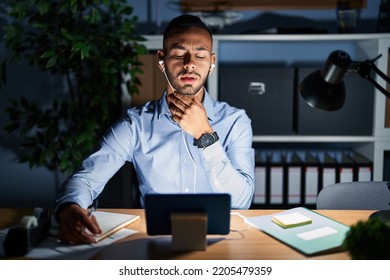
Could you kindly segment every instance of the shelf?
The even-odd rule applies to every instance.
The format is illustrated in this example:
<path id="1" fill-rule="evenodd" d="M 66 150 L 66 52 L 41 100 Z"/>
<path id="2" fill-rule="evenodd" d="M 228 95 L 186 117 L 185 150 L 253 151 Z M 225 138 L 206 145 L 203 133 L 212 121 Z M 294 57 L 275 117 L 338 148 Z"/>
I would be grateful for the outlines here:
<path id="1" fill-rule="evenodd" d="M 213 47 L 217 57 L 217 66 L 209 77 L 207 85 L 208 91 L 212 98 L 219 99 L 219 68 L 224 63 L 260 63 L 268 64 L 273 62 L 287 66 L 295 66 L 305 62 L 323 64 L 330 52 L 336 49 L 342 49 L 349 53 L 352 59 L 356 61 L 376 58 L 380 53 L 382 57 L 375 63 L 384 73 L 388 73 L 390 38 L 390 33 L 371 33 L 369 34 L 298 34 L 294 35 L 276 34 L 214 35 Z M 265 145 L 275 144 L 281 146 L 290 144 L 297 146 L 327 145 L 331 146 L 338 145 L 351 147 L 373 161 L 373 180 L 379 181 L 384 179 L 384 162 L 385 154 L 390 152 L 390 128 L 385 126 L 386 109 L 385 105 L 387 101 L 384 95 L 375 89 L 374 94 L 373 127 L 372 134 L 365 136 L 345 136 L 337 135 L 333 136 L 317 135 L 254 135 L 253 140 L 254 144 Z M 145 45 L 152 52 L 162 48 L 162 35 L 145 35 Z M 386 83 L 380 79 L 376 79 L 378 83 L 386 88 Z M 349 92 L 347 98 L 353 98 Z"/>
<path id="2" fill-rule="evenodd" d="M 369 33 L 365 34 L 359 33 L 353 34 L 287 34 L 248 34 L 242 35 L 238 34 L 226 35 L 213 35 L 214 43 L 222 41 L 354 41 L 369 40 L 390 39 L 390 34 L 386 33 Z M 143 37 L 146 39 L 145 44 L 150 50 L 156 50 L 162 48 L 162 35 L 144 35 Z"/>
<path id="3" fill-rule="evenodd" d="M 375 142 L 375 137 L 371 136 L 271 136 L 273 135 L 267 136 L 258 136 L 254 135 L 253 138 L 253 142 L 263 142 L 286 143 L 326 143 L 330 142 L 335 143 L 368 143 Z"/>
<path id="4" fill-rule="evenodd" d="M 297 0 L 293 1 L 289 0 L 241 0 L 233 1 L 235 0 L 227 1 L 203 0 L 194 1 L 186 0 L 180 0 L 180 7 L 182 11 L 209 11 L 240 10 L 252 10 L 256 9 L 263 10 L 273 10 L 296 9 L 336 9 L 338 1 L 336 0 L 308 1 L 310 0 Z M 357 1 L 350 1 L 351 7 L 358 8 L 362 8 L 367 6 L 367 1 L 365 0 L 363 1 L 359 0 Z"/>
<path id="5" fill-rule="evenodd" d="M 390 35 L 386 33 L 376 33 L 364 34 L 357 33 L 353 34 L 256 34 L 234 35 L 213 35 L 214 41 L 348 41 L 371 40 L 376 40 L 384 38 L 390 38 Z"/>

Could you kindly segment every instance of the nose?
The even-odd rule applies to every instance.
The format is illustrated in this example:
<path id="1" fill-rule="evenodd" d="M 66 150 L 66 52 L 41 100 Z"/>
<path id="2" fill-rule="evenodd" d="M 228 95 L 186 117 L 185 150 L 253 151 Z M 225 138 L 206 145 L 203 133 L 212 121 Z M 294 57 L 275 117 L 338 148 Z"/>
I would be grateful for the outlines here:
<path id="1" fill-rule="evenodd" d="M 194 70 L 196 67 L 195 61 L 193 57 L 189 54 L 185 56 L 184 63 L 184 68 L 187 70 Z"/>

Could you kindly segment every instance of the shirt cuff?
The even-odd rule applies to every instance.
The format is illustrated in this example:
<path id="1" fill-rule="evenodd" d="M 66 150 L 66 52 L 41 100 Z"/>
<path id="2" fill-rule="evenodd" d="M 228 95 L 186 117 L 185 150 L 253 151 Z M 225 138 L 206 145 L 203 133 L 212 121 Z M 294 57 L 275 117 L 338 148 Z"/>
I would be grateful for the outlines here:
<path id="1" fill-rule="evenodd" d="M 220 142 L 218 141 L 213 144 L 203 149 L 203 154 L 205 159 L 207 163 L 211 164 L 214 162 L 219 162 L 224 159 L 228 157 L 227 156 Z"/>

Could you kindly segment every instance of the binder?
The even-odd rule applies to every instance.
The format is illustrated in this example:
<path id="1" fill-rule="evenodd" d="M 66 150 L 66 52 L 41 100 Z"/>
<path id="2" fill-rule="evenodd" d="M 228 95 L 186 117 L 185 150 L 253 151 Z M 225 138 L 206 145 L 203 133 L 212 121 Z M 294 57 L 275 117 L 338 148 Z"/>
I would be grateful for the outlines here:
<path id="1" fill-rule="evenodd" d="M 327 151 L 324 151 L 319 157 L 321 169 L 320 174 L 320 181 L 319 186 L 318 193 L 326 186 L 335 184 L 336 183 L 337 171 L 337 162 L 335 158 Z"/>
<path id="2" fill-rule="evenodd" d="M 353 181 L 372 181 L 372 165 L 373 167 L 372 161 L 362 155 L 358 153 L 353 151 L 353 152 L 349 153 L 349 156 L 354 163 Z"/>
<path id="3" fill-rule="evenodd" d="M 302 192 L 301 196 L 302 200 L 305 204 L 315 204 L 318 192 L 319 184 L 319 162 L 315 156 L 309 151 L 305 151 L 303 162 L 304 166 L 304 172 Z"/>
<path id="4" fill-rule="evenodd" d="M 324 148 L 309 150 L 284 148 L 280 149 L 274 148 L 267 148 L 265 149 L 256 149 L 255 156 L 255 191 L 253 201 L 254 204 L 261 205 L 271 208 L 279 207 L 286 208 L 297 206 L 305 206 L 311 208 L 316 202 L 318 193 L 326 186 L 341 182 L 364 181 L 372 181 L 372 161 L 368 159 L 359 153 L 350 149 L 341 149 L 337 148 L 323 149 Z"/>
<path id="5" fill-rule="evenodd" d="M 285 164 L 284 155 L 281 151 L 275 150 L 269 154 L 268 157 L 267 187 L 266 191 L 267 195 L 266 204 L 283 204 L 284 179 L 284 172 Z"/>
<path id="6" fill-rule="evenodd" d="M 349 157 L 347 152 L 345 151 L 341 151 L 337 153 L 337 158 L 339 167 L 338 170 L 338 178 L 337 182 L 351 182 L 353 181 L 354 171 L 354 164 L 353 160 Z"/>
<path id="7" fill-rule="evenodd" d="M 265 204 L 266 202 L 266 177 L 267 171 L 266 173 L 267 163 L 267 154 L 265 151 L 257 150 L 255 152 L 255 189 L 254 193 L 253 202 L 255 204 Z"/>
<path id="8" fill-rule="evenodd" d="M 291 151 L 287 153 L 286 158 L 287 168 L 286 166 L 287 172 L 287 177 L 285 182 L 287 186 L 286 188 L 287 196 L 287 205 L 296 204 L 301 204 L 301 193 L 302 179 L 303 167 L 302 162 L 296 151 Z"/>

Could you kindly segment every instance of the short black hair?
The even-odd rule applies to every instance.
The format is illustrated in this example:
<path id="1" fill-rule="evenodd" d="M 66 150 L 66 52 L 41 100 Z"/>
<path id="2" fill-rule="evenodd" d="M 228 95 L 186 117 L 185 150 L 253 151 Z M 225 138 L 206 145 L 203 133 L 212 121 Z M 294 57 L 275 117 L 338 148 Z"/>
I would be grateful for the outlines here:
<path id="1" fill-rule="evenodd" d="M 212 35 L 211 31 L 205 23 L 198 17 L 193 15 L 185 14 L 180 16 L 179 16 L 172 19 L 169 23 L 165 30 L 164 35 L 164 40 L 163 38 L 164 42 L 166 38 L 168 38 L 170 32 L 175 29 L 184 28 L 196 27 L 201 28 L 207 31 L 212 39 Z"/>

